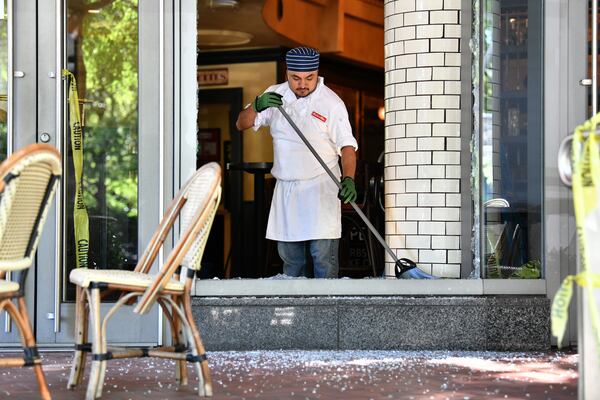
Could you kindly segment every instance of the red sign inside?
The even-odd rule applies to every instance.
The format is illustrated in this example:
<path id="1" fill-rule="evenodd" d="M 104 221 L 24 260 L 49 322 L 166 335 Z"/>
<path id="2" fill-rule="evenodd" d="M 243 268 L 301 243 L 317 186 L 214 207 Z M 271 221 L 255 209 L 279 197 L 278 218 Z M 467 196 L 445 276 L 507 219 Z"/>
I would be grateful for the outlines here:
<path id="1" fill-rule="evenodd" d="M 197 75 L 198 83 L 201 86 L 220 85 L 224 85 L 228 84 L 228 69 L 224 68 L 225 69 L 200 70 L 197 71 Z"/>

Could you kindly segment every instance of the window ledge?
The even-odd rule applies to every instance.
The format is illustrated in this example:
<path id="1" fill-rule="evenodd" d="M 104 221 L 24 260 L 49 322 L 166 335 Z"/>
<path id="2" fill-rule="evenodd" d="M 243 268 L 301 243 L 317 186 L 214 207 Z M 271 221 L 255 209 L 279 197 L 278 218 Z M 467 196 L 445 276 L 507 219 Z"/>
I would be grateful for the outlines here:
<path id="1" fill-rule="evenodd" d="M 399 295 L 441 296 L 474 295 L 546 295 L 546 283 L 545 279 L 529 280 L 474 279 L 405 280 L 385 279 L 231 279 L 229 280 L 196 280 L 193 295 L 202 297 L 275 296 L 358 296 Z"/>

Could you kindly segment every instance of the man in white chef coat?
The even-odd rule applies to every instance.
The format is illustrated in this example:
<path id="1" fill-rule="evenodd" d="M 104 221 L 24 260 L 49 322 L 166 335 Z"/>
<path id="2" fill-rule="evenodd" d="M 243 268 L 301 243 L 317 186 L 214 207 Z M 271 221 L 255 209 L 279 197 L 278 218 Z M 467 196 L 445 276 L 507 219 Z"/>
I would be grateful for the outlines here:
<path id="1" fill-rule="evenodd" d="M 271 206 L 266 235 L 267 239 L 278 241 L 278 252 L 284 263 L 283 272 L 287 275 L 297 277 L 306 275 L 307 252 L 312 256 L 315 278 L 337 278 L 339 269 L 338 257 L 339 239 L 341 235 L 341 200 L 347 203 L 356 200 L 356 191 L 354 182 L 357 143 L 352 133 L 347 110 L 342 100 L 324 84 L 323 78 L 318 76 L 319 54 L 314 48 L 298 47 L 286 53 L 287 82 L 269 87 L 240 113 L 236 125 L 239 130 L 269 126 L 274 148 L 274 163 L 271 173 L 277 179 Z M 341 177 L 342 190 L 338 188 L 281 113 L 276 107 L 282 106 L 335 175 Z M 341 171 L 338 163 L 341 156 Z"/>

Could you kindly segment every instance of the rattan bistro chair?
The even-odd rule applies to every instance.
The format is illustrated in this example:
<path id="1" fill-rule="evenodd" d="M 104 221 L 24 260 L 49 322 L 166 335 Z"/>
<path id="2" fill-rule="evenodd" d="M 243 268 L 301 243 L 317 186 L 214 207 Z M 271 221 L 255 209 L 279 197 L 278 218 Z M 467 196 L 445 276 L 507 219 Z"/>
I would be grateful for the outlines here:
<path id="1" fill-rule="evenodd" d="M 107 359 L 151 356 L 176 360 L 176 380 L 183 385 L 187 384 L 186 362 L 195 364 L 199 380 L 198 395 L 212 396 L 212 384 L 203 345 L 192 315 L 190 294 L 195 274 L 200 268 L 200 262 L 220 199 L 221 189 L 221 172 L 218 163 L 209 163 L 197 170 L 175 197 L 134 271 L 114 270 L 100 270 L 81 268 L 73 270 L 70 275 L 71 282 L 77 285 L 76 300 L 75 352 L 68 387 L 73 389 L 81 380 L 86 361 L 85 353 L 92 351 L 92 367 L 86 395 L 86 400 L 101 397 Z M 155 303 L 159 304 L 170 326 L 172 334 L 172 345 L 152 348 L 140 348 L 108 347 L 106 340 L 107 322 L 117 310 L 132 303 L 137 297 L 138 301 L 132 312 L 140 314 L 146 313 Z M 169 255 L 161 271 L 155 275 L 150 275 L 149 271 L 174 224 L 179 216 L 181 230 L 180 238 Z M 100 314 L 100 302 L 104 293 L 117 290 L 122 293 L 120 298 L 102 319 Z M 88 319 L 91 319 L 92 344 L 87 343 Z M 185 281 L 180 281 L 181 267 L 185 267 Z"/>
<path id="2" fill-rule="evenodd" d="M 31 266 L 48 210 L 61 174 L 61 161 L 59 153 L 54 147 L 43 144 L 32 144 L 15 153 L 0 165 L 0 311 L 6 310 L 16 325 L 20 333 L 24 352 L 24 358 L 0 358 L 0 367 L 33 366 L 38 383 L 40 394 L 43 399 L 51 398 L 41 366 L 41 362 L 31 327 L 24 297 L 25 281 L 28 269 Z M 8 271 L 18 271 L 12 281 L 5 278 Z M 13 302 L 16 298 L 18 307 Z"/>

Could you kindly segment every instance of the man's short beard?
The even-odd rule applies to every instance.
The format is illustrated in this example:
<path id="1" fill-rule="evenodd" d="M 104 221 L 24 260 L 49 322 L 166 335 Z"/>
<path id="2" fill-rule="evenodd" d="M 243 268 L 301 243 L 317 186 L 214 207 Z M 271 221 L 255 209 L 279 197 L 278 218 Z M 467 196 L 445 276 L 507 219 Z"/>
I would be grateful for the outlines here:
<path id="1" fill-rule="evenodd" d="M 295 94 L 297 98 L 303 98 L 307 97 L 315 91 L 316 87 L 314 88 L 313 89 L 308 91 L 308 93 L 304 95 L 300 95 L 294 91 L 294 95 Z"/>

